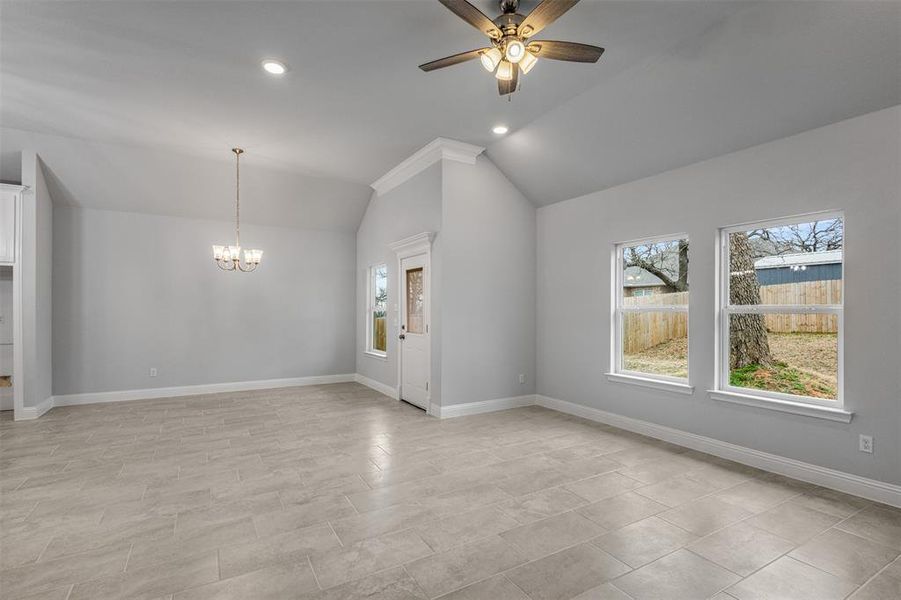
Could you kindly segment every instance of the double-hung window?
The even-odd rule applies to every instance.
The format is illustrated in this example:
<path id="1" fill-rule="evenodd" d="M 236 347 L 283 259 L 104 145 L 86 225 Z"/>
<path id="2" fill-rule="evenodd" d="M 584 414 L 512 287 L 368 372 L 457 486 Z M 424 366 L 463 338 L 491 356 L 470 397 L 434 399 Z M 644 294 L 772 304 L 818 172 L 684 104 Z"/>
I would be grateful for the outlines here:
<path id="1" fill-rule="evenodd" d="M 388 291 L 387 268 L 385 264 L 370 267 L 367 280 L 368 297 L 366 320 L 367 318 L 367 330 L 366 351 L 371 354 L 384 357 L 387 351 L 387 297 Z"/>
<path id="2" fill-rule="evenodd" d="M 770 400 L 771 406 L 819 405 L 842 413 L 842 365 L 844 246 L 844 219 L 839 212 L 748 224 L 721 229 L 720 252 L 718 391 L 725 392 L 722 398 Z"/>
<path id="3" fill-rule="evenodd" d="M 670 384 L 688 391 L 688 366 L 689 246 L 687 235 L 674 235 L 619 244 L 615 246 L 613 337 L 610 380 L 638 383 L 658 382 L 663 385 Z"/>

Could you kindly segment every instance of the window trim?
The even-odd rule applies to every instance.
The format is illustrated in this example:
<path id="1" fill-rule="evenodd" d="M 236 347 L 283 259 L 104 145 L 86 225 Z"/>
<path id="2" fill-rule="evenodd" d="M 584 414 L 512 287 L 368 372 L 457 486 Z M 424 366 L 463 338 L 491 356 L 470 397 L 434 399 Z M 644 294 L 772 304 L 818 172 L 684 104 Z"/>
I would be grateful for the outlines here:
<path id="1" fill-rule="evenodd" d="M 658 312 L 672 312 L 685 313 L 688 322 L 690 340 L 690 295 L 688 305 L 665 305 L 641 307 L 633 306 L 623 306 L 623 249 L 635 245 L 684 240 L 689 241 L 689 253 L 691 253 L 690 239 L 687 233 L 677 233 L 669 235 L 653 236 L 614 243 L 611 262 L 613 274 L 610 319 L 611 330 L 610 343 L 610 360 L 609 371 L 606 375 L 609 381 L 659 389 L 666 389 L 690 394 L 694 391 L 690 381 L 691 376 L 690 343 L 686 357 L 688 376 L 684 378 L 634 371 L 623 368 L 622 351 L 622 314 L 627 313 Z"/>
<path id="2" fill-rule="evenodd" d="M 809 416 L 837 416 L 833 420 L 849 422 L 853 413 L 846 410 L 844 399 L 844 320 L 846 245 L 847 220 L 842 210 L 831 210 L 748 222 L 720 228 L 718 232 L 716 265 L 717 279 L 716 292 L 715 355 L 715 387 L 707 392 L 711 399 Z M 731 233 L 762 227 L 766 228 L 784 226 L 830 219 L 841 219 L 843 223 L 842 262 L 842 305 L 728 305 L 729 291 L 729 255 L 728 240 Z M 743 388 L 730 385 L 729 328 L 729 317 L 734 314 L 836 314 L 838 328 L 837 339 L 837 361 L 836 400 L 831 400 L 752 388 Z"/>
<path id="3" fill-rule="evenodd" d="M 387 349 L 383 351 L 374 348 L 373 329 L 373 315 L 376 309 L 375 304 L 375 283 L 376 271 L 381 268 L 385 268 L 386 278 L 386 290 L 388 289 L 387 282 L 388 278 L 387 263 L 374 263 L 367 268 L 366 303 L 366 311 L 365 315 L 366 333 L 364 354 L 377 359 L 387 360 Z M 387 319 L 387 301 L 385 310 Z"/>

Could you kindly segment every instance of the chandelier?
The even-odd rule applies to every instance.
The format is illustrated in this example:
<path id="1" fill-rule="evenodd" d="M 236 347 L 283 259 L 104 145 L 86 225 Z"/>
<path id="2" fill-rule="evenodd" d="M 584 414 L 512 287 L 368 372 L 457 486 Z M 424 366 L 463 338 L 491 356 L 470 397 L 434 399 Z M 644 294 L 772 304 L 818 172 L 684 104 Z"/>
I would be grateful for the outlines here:
<path id="1" fill-rule="evenodd" d="M 235 234 L 235 244 L 227 246 L 223 245 L 212 245 L 215 262 L 224 271 L 234 271 L 249 272 L 255 270 L 260 263 L 263 251 L 258 249 L 245 249 L 243 262 L 241 258 L 240 231 L 240 155 L 245 151 L 237 147 L 232 149 L 236 159 L 236 206 L 235 217 L 236 221 Z"/>

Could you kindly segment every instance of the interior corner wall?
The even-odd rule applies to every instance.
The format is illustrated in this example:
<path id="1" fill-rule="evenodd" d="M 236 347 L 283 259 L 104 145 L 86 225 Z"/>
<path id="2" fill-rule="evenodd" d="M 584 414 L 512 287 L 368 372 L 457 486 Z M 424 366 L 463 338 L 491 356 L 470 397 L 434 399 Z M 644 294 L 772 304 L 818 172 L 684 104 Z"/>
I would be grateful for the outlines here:
<path id="1" fill-rule="evenodd" d="M 535 393 L 536 239 L 536 209 L 486 156 L 480 155 L 474 165 L 443 160 L 443 282 L 442 325 L 441 390 L 442 406 L 529 395 Z"/>
<path id="2" fill-rule="evenodd" d="M 242 241 L 264 250 L 262 265 L 252 273 L 222 272 L 213 262 L 210 244 L 229 240 L 234 234 L 234 223 L 73 207 L 59 205 L 54 218 L 53 313 L 54 396 L 62 395 L 346 374 L 353 374 L 355 238 L 353 233 L 241 224 Z M 151 377 L 149 368 L 157 368 L 157 377 Z"/>
<path id="3" fill-rule="evenodd" d="M 440 351 L 442 330 L 440 320 L 440 311 L 442 259 L 441 166 L 439 161 L 398 186 L 380 195 L 374 192 L 357 232 L 356 281 L 357 298 L 355 350 L 357 373 L 389 388 L 397 388 L 398 344 L 397 336 L 399 313 L 397 256 L 389 244 L 426 231 L 436 233 L 431 252 L 432 313 L 430 326 L 432 374 L 431 388 L 433 402 L 440 403 Z M 378 264 L 386 264 L 388 271 L 388 295 L 387 352 L 384 358 L 366 354 L 368 269 Z"/>
<path id="4" fill-rule="evenodd" d="M 28 186 L 23 198 L 22 232 L 22 311 L 24 338 L 22 343 L 25 359 L 24 388 L 25 392 L 23 402 L 24 407 L 37 407 L 51 398 L 53 389 L 52 334 L 52 271 L 54 206 L 45 179 L 41 161 L 35 152 L 27 150 L 21 152 L 22 161 L 21 172 L 22 184 Z"/>
<path id="5" fill-rule="evenodd" d="M 543 208 L 538 210 L 538 393 L 852 474 L 896 484 L 901 483 L 901 384 L 898 376 L 901 352 L 901 252 L 898 241 L 901 237 L 901 106 L 877 112 Z M 706 396 L 714 384 L 715 262 L 717 229 L 724 226 L 833 209 L 845 210 L 845 286 L 844 395 L 846 407 L 856 414 L 850 424 L 716 402 Z M 674 233 L 690 235 L 690 374 L 694 395 L 682 395 L 610 382 L 604 376 L 610 362 L 611 254 L 615 242 Z M 858 452 L 858 434 L 874 435 L 875 454 Z"/>

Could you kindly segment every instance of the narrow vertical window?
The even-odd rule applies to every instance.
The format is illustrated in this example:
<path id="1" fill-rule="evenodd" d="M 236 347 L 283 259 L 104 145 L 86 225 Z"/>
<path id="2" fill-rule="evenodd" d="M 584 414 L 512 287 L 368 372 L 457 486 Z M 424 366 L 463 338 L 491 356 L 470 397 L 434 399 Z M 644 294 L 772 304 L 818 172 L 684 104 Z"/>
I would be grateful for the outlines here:
<path id="1" fill-rule="evenodd" d="M 614 337 L 612 367 L 613 373 L 682 384 L 688 384 L 689 243 L 686 236 L 668 236 L 617 245 L 614 290 Z"/>
<path id="2" fill-rule="evenodd" d="M 801 218 L 764 222 L 723 229 L 721 233 L 720 344 L 720 390 L 754 395 L 773 399 L 841 407 L 841 341 L 843 333 L 844 222 L 841 214 L 825 214 Z"/>
<path id="3" fill-rule="evenodd" d="M 388 293 L 387 266 L 383 264 L 370 267 L 368 279 L 367 336 L 367 352 L 385 357 L 387 349 L 387 299 Z"/>

